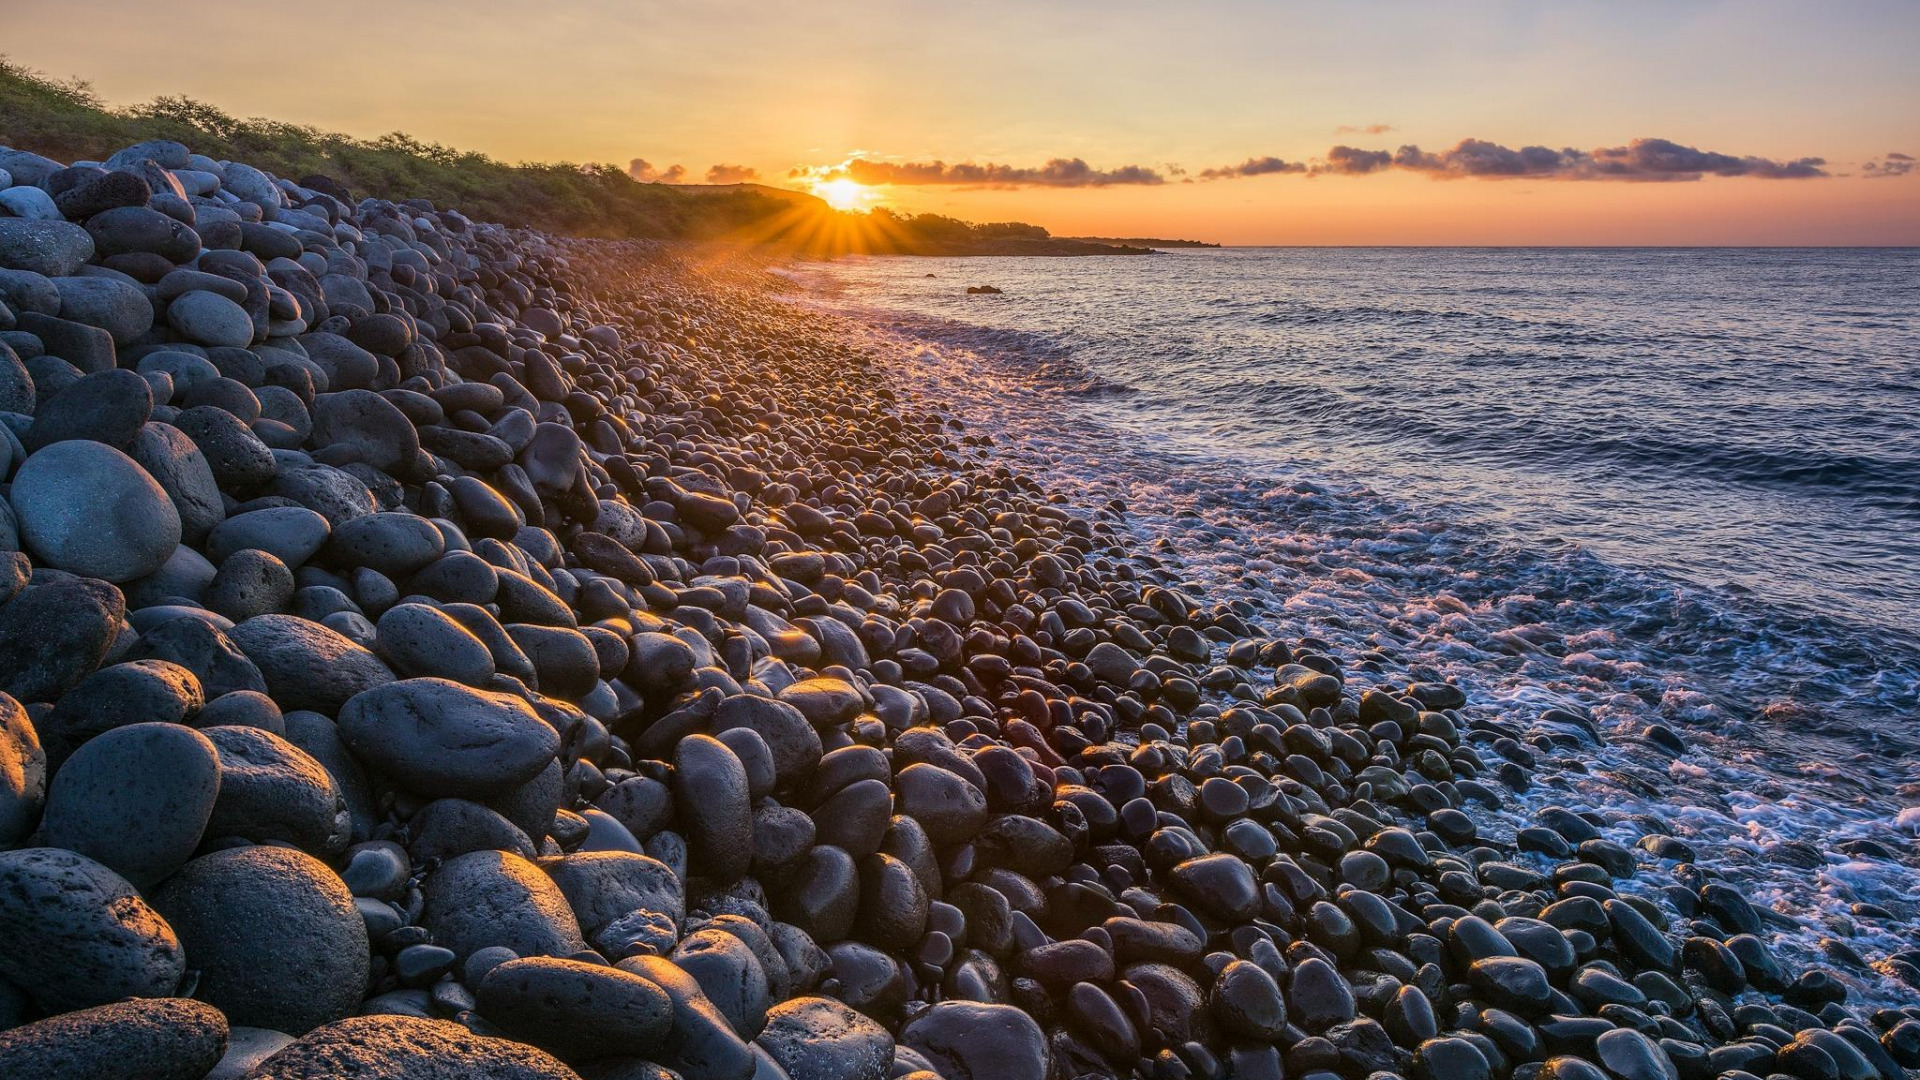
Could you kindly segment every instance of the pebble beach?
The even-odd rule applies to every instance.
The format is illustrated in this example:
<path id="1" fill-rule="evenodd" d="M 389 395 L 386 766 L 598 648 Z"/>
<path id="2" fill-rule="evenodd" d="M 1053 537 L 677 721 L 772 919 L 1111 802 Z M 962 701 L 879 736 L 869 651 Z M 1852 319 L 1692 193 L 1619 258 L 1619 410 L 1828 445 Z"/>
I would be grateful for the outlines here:
<path id="1" fill-rule="evenodd" d="M 1185 1080 L 1903 1080 L 1920 1067 L 1920 948 L 1878 947 L 1845 975 L 1778 943 L 1787 926 L 1655 816 L 1523 800 L 1550 759 L 1604 746 L 1608 732 L 1578 709 L 1491 721 L 1459 682 L 1382 650 L 1355 652 L 1204 584 L 1134 527 L 1136 508 L 1055 484 L 840 316 L 792 300 L 771 256 L 736 249 L 558 238 L 469 220 L 455 206 L 363 199 L 323 176 L 284 178 L 159 141 L 72 166 L 0 147 L 0 936 L 0 1077 L 171 1080 L 317 1078 L 560 1080 Z"/>

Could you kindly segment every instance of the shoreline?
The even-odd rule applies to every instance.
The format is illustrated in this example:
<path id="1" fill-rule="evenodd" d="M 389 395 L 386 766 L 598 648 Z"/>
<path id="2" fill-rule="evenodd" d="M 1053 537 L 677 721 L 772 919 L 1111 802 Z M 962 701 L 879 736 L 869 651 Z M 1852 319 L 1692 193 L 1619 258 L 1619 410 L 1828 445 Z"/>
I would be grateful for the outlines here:
<path id="1" fill-rule="evenodd" d="M 231 202 L 181 202 L 205 233 L 126 237 L 115 222 L 0 224 L 7 259 L 60 257 L 42 281 L 113 281 L 155 309 L 68 301 L 122 288 L 75 285 L 0 340 L 91 363 L 30 357 L 32 413 L 10 415 L 6 475 L 27 554 L 11 554 L 1 621 L 0 761 L 10 763 L 0 923 L 21 950 L 0 956 L 0 1070 L 102 1077 L 128 1054 L 190 1079 L 222 1066 L 259 1080 L 366 1070 L 406 1078 L 484 1071 L 539 1080 L 701 1078 L 1393 1075 L 1578 1080 L 1600 1063 L 1631 1080 L 1725 1065 L 1763 1073 L 1796 1054 L 1920 1064 L 1920 1018 L 1857 1004 L 1858 974 L 1781 967 L 1764 912 L 1648 823 L 1542 807 L 1513 838 L 1493 815 L 1536 781 L 1532 733 L 1484 722 L 1456 682 L 1262 627 L 1258 605 L 1206 596 L 1123 506 L 1049 483 L 978 427 L 834 321 L 768 297 L 765 259 L 709 261 L 646 242 L 565 240 L 478 224 L 422 204 L 344 203 L 244 168 L 210 162 Z M 185 147 L 150 144 L 129 160 L 142 176 L 192 169 Z M 1581 746 L 1594 720 L 1546 709 L 1539 720 Z M 946 383 L 994 393 L 993 372 L 948 370 Z M 248 344 L 204 329 L 217 304 Z M 14 276 L 8 296 L 47 303 L 36 281 Z M 1650 890 L 1630 879 L 1657 866 L 1672 884 Z"/>

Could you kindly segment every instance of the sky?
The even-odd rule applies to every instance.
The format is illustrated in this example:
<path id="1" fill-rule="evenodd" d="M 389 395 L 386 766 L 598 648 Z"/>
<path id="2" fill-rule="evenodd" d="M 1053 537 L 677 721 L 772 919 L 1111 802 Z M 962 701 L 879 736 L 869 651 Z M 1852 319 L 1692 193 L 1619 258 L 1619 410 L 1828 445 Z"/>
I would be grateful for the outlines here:
<path id="1" fill-rule="evenodd" d="M 1288 3 L 1277 0 L 814 0 L 541 0 L 335 0 L 321 7 L 250 7 L 209 0 L 89 0 L 80 19 L 71 0 L 5 0 L 5 54 L 54 75 L 86 78 L 112 104 L 182 93 L 243 116 L 264 116 L 370 137 L 395 130 L 502 159 L 613 162 L 649 178 L 742 179 L 800 187 L 821 179 L 885 180 L 860 197 L 905 211 L 1041 224 L 1060 235 L 1187 237 L 1234 244 L 1920 244 L 1920 4 L 1909 0 L 1672 0 Z"/>

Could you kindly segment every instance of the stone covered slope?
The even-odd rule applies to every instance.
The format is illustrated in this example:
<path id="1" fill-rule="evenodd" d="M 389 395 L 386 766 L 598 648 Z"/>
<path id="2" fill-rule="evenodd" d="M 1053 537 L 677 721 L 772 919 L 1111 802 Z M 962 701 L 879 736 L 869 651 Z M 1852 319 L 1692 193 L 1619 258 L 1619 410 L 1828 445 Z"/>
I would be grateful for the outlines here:
<path id="1" fill-rule="evenodd" d="M 1658 904 L 1613 888 L 1637 860 L 1573 812 L 1550 811 L 1515 850 L 1483 845 L 1471 812 L 1527 785 L 1526 748 L 1466 724 L 1453 686 L 1411 683 L 1355 695 L 1320 642 L 1282 642 L 1174 587 L 1153 558 L 1126 547 L 1117 514 L 1066 508 L 837 339 L 826 325 L 755 291 L 752 268 L 690 266 L 645 245 L 564 242 L 475 223 L 422 203 L 358 202 L 320 177 L 298 185 L 162 142 L 75 167 L 0 149 L 0 644 L 0 1076 L 51 1077 L 438 1077 L 859 1080 L 1077 1077 L 1497 1077 L 1894 1076 L 1920 1059 L 1920 1023 L 1897 1012 L 1858 1017 L 1831 976 L 1780 971 L 1746 898 L 1685 872 Z"/>

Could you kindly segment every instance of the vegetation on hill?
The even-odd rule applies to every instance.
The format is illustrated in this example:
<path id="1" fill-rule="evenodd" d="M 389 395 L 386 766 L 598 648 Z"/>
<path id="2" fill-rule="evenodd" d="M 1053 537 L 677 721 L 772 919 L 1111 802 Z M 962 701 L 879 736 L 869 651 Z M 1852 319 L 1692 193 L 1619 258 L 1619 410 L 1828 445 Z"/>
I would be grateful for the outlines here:
<path id="1" fill-rule="evenodd" d="M 179 95 L 121 108 L 109 107 L 85 81 L 56 79 L 0 58 L 0 144 L 66 161 L 103 159 L 122 147 L 144 140 L 169 138 L 217 160 L 243 160 L 295 181 L 322 174 L 355 194 L 399 200 L 417 197 L 458 209 L 471 218 L 583 237 L 750 241 L 792 247 L 813 255 L 858 252 L 905 254 L 1089 254 L 1121 251 L 1104 245 L 1055 241 L 1041 227 L 1017 223 L 977 225 L 938 215 L 902 215 L 882 210 L 869 215 L 837 213 L 812 195 L 748 184 L 706 187 L 637 182 L 618 166 L 590 163 L 505 163 L 478 152 L 462 151 L 395 133 L 367 140 L 296 124 L 258 118 L 240 119 L 214 106 Z"/>

